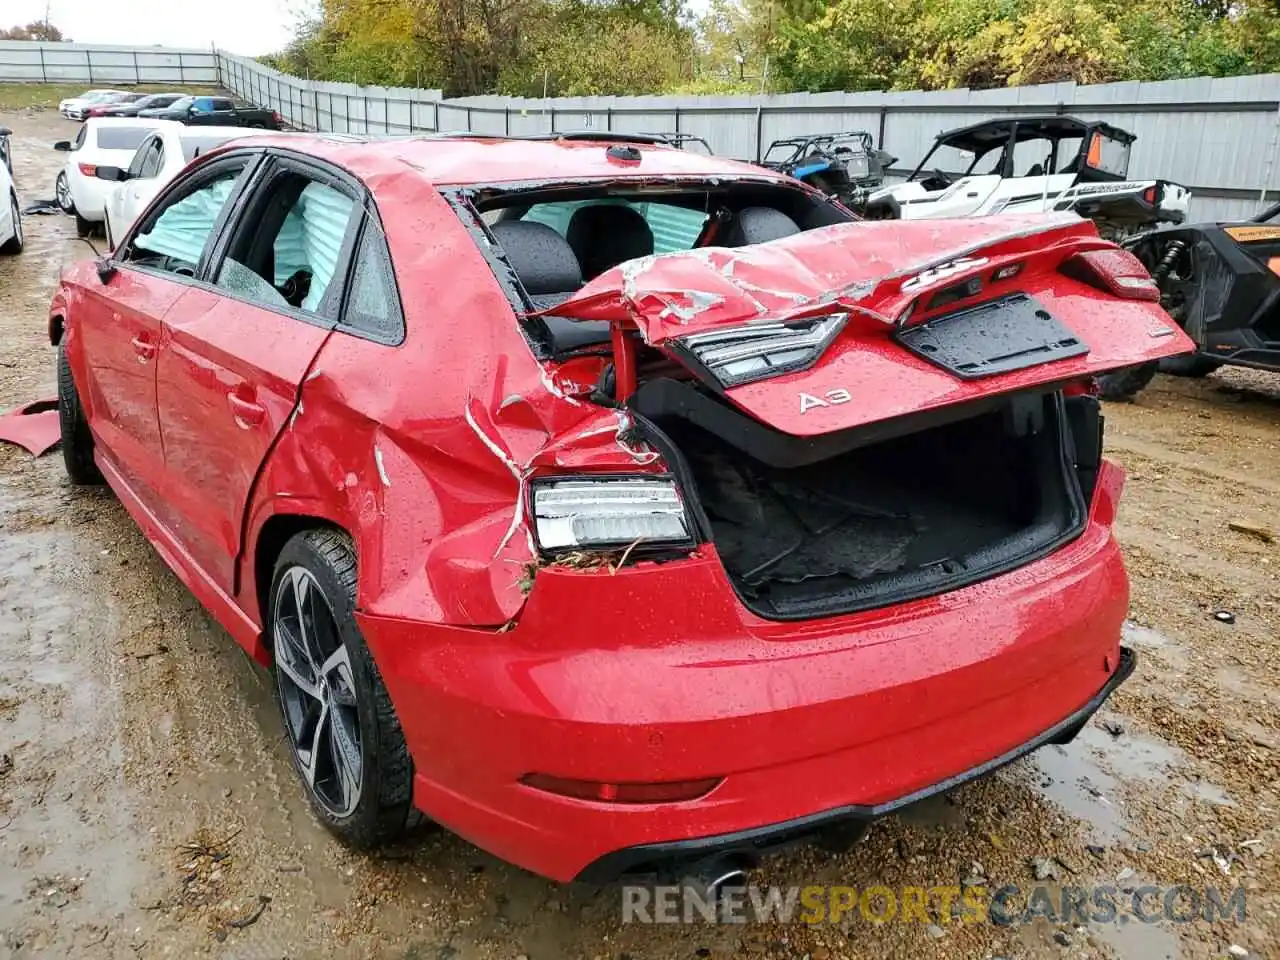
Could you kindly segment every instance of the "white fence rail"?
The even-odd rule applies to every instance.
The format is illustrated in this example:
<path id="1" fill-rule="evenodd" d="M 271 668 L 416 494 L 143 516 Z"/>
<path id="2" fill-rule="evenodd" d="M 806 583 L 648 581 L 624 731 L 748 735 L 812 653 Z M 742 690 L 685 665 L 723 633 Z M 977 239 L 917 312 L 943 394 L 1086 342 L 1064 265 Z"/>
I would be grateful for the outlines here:
<path id="1" fill-rule="evenodd" d="M 831 130 L 867 130 L 908 169 L 921 159 L 938 132 L 1001 115 L 1070 114 L 1107 121 L 1137 134 L 1129 170 L 1134 177 L 1162 177 L 1192 188 L 1194 218 L 1243 218 L 1258 210 L 1268 196 L 1280 200 L 1280 74 L 1084 86 L 1069 83 L 982 91 L 798 94 L 746 97 L 614 97 L 531 99 L 490 96 L 445 100 L 439 90 L 377 87 L 307 80 L 280 73 L 252 60 L 221 52 L 0 41 L 0 81 L 112 83 L 218 84 L 259 105 L 276 110 L 295 128 L 341 133 L 383 135 L 465 131 L 504 136 L 587 129 L 622 132 L 681 132 L 703 136 L 717 154 L 758 161 L 773 139 Z"/>
<path id="2" fill-rule="evenodd" d="M 213 50 L 123 47 L 68 43 L 38 43 L 18 41 L 0 41 L 0 81 L 52 83 L 84 83 L 89 86 L 108 84 L 190 84 L 213 85 L 219 83 L 219 54 Z"/>

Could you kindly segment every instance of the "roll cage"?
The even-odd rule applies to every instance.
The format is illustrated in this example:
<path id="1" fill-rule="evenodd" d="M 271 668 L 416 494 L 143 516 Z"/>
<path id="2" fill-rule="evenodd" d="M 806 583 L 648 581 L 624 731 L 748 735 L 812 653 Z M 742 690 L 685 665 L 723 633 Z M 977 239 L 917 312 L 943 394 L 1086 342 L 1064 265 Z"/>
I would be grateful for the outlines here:
<path id="1" fill-rule="evenodd" d="M 988 172 L 1007 178 L 1014 178 L 1014 149 L 1018 143 L 1043 139 L 1051 143 L 1045 172 L 1074 173 L 1081 181 L 1119 181 L 1127 178 L 1130 146 L 1137 136 L 1112 125 L 1096 121 L 1090 122 L 1067 116 L 996 119 L 938 134 L 933 146 L 907 180 L 911 181 L 933 179 L 940 174 L 949 181 L 951 175 L 971 175 L 980 163 L 994 151 L 999 151 L 998 161 Z M 974 157 L 965 171 L 945 171 L 930 167 L 930 161 L 939 150 L 946 147 L 970 153 Z M 1071 146 L 1069 155 L 1064 150 L 1064 141 L 1079 141 Z"/>

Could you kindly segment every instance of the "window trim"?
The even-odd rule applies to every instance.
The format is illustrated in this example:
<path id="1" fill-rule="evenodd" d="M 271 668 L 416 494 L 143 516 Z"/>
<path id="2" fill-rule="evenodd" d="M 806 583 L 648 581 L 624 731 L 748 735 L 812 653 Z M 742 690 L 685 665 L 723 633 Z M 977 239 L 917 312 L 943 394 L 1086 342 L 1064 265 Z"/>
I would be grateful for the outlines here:
<path id="1" fill-rule="evenodd" d="M 362 183 L 345 171 L 312 156 L 285 149 L 271 148 L 263 151 L 264 159 L 249 186 L 239 199 L 235 222 L 229 226 L 225 222 L 215 247 L 207 251 L 207 261 L 199 275 L 202 285 L 220 296 L 331 331 L 339 327 L 341 310 L 347 296 L 347 284 L 353 269 L 353 253 L 369 206 L 367 191 Z M 267 199 L 266 190 L 277 175 L 290 172 L 320 182 L 347 195 L 353 201 L 353 212 L 340 245 L 333 277 L 318 310 L 314 313 L 290 306 L 264 303 L 218 285 L 215 281 L 240 226 L 253 218 L 247 215 Z"/>

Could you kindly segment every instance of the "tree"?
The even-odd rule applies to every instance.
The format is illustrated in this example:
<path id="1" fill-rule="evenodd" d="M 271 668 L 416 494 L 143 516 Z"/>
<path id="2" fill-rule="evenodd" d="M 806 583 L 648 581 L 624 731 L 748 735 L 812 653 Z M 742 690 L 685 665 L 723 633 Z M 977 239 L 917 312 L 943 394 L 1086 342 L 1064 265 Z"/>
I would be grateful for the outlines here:
<path id="1" fill-rule="evenodd" d="M 59 42 L 70 39 L 64 37 L 59 28 L 46 21 L 34 21 L 24 26 L 16 26 L 6 30 L 0 28 L 0 39 L 13 40 Z"/>

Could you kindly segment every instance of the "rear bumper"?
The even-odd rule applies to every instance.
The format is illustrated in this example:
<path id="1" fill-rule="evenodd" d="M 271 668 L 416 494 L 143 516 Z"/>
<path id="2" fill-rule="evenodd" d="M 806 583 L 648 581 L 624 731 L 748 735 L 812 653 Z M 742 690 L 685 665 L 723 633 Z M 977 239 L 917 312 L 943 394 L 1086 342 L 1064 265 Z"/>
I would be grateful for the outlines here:
<path id="1" fill-rule="evenodd" d="M 710 837 L 638 846 L 612 852 L 589 864 L 575 879 L 598 884 L 641 873 L 664 871 L 716 857 L 722 857 L 738 865 L 753 864 L 763 855 L 814 839 L 834 827 L 852 823 L 868 823 L 926 799 L 988 775 L 1044 746 L 1070 742 L 1117 688 L 1134 672 L 1137 658 L 1131 649 L 1122 647 L 1117 668 L 1098 693 L 1080 709 L 1037 736 L 993 759 L 903 797 L 875 805 L 851 805 L 763 827 Z"/>
<path id="2" fill-rule="evenodd" d="M 1050 741 L 1069 738 L 1133 667 L 1118 645 L 1128 602 L 1127 578 L 1110 528 L 1122 478 L 1118 467 L 1103 464 L 1088 526 L 1077 540 L 1019 569 L 949 593 L 877 610 L 812 621 L 783 623 L 758 619 L 741 606 L 713 552 L 679 562 L 588 572 L 544 567 L 515 628 L 503 633 L 437 624 L 360 612 L 356 615 L 397 711 L 415 765 L 415 804 L 439 823 L 502 858 L 556 880 L 605 879 L 661 861 L 781 845 L 842 820 L 874 817 L 987 772 Z M 697 800 L 659 804 L 617 804 L 575 799 L 525 786 L 520 779 L 530 773 L 601 783 L 657 783 L 718 778 L 720 784 Z"/>

